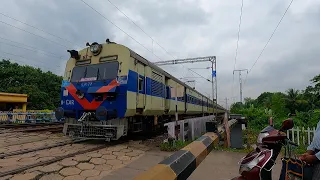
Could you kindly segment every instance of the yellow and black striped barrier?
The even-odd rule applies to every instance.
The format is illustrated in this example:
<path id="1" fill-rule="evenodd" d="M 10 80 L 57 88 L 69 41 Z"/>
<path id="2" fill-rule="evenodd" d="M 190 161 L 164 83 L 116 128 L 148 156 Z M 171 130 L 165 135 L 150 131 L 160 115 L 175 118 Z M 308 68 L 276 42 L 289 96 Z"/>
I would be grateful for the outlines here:
<path id="1" fill-rule="evenodd" d="M 187 179 L 206 157 L 219 142 L 219 138 L 217 134 L 213 132 L 208 132 L 187 146 L 176 152 L 166 159 L 162 161 L 158 164 L 148 170 L 134 178 L 134 180 L 183 180 Z M 218 130 L 220 135 L 225 139 L 225 130 L 223 127 L 219 127 Z M 228 122 L 228 124 L 231 130 L 231 127 L 238 122 L 236 120 L 232 120 Z"/>

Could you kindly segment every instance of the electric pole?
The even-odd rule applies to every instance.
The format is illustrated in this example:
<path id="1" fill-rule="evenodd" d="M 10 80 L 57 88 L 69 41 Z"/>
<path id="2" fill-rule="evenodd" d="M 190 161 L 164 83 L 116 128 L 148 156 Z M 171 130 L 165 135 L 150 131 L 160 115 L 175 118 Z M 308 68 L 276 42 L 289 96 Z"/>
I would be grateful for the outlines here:
<path id="1" fill-rule="evenodd" d="M 212 97 L 213 115 L 215 115 L 215 119 L 216 121 L 217 111 L 217 106 L 218 108 L 217 99 L 217 87 L 216 64 L 216 56 L 207 56 L 205 57 L 187 58 L 183 59 L 179 59 L 163 61 L 156 62 L 152 63 L 159 66 L 166 65 L 170 65 L 179 64 L 190 63 L 209 62 L 211 62 L 211 80 L 206 78 L 203 78 L 212 83 Z M 216 111 L 216 116 L 215 114 Z M 202 76 L 200 75 L 202 77 L 204 76 Z M 197 74 L 199 75 L 198 73 Z"/>
<path id="2" fill-rule="evenodd" d="M 226 96 L 225 100 L 226 106 L 226 110 L 228 110 L 228 98 Z"/>
<path id="3" fill-rule="evenodd" d="M 239 72 L 239 76 L 240 90 L 240 101 L 242 104 L 242 80 L 241 73 L 242 71 L 246 71 L 248 75 L 248 70 L 246 69 L 237 69 L 239 70 L 234 70 L 233 73 L 234 76 L 234 72 Z"/>

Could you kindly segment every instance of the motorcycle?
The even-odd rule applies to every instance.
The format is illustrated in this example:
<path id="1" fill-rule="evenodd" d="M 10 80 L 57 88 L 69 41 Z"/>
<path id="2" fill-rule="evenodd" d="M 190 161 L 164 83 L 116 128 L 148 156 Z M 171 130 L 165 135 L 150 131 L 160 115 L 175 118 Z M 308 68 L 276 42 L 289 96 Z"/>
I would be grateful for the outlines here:
<path id="1" fill-rule="evenodd" d="M 233 178 L 232 180 L 272 180 L 272 170 L 275 164 L 275 162 L 283 146 L 290 146 L 288 145 L 298 146 L 298 145 L 289 140 L 285 132 L 293 128 L 294 124 L 292 119 L 288 119 L 283 122 L 281 128 L 278 130 L 273 127 L 272 123 L 261 131 L 258 137 L 257 142 L 257 147 L 240 160 L 239 165 L 240 163 L 239 173 L 241 176 Z"/>

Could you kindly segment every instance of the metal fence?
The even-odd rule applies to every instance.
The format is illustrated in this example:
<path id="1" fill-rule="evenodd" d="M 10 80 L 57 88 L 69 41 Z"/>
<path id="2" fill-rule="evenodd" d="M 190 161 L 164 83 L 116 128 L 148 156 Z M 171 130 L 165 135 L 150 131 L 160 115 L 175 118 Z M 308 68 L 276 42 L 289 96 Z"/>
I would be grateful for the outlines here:
<path id="1" fill-rule="evenodd" d="M 213 120 L 214 116 L 215 115 L 211 115 L 209 116 L 199 117 L 188 119 L 171 122 L 164 124 L 164 126 L 167 126 L 168 136 L 171 138 L 176 138 L 180 140 L 185 141 L 186 138 L 190 140 L 194 140 L 198 137 L 202 136 L 206 131 L 206 122 Z"/>
<path id="2" fill-rule="evenodd" d="M 53 112 L 45 113 L 47 112 L 41 112 L 43 113 L 37 112 L 0 112 L 0 122 L 13 122 L 17 123 L 34 122 L 53 122 L 57 121 L 55 117 L 55 113 Z"/>

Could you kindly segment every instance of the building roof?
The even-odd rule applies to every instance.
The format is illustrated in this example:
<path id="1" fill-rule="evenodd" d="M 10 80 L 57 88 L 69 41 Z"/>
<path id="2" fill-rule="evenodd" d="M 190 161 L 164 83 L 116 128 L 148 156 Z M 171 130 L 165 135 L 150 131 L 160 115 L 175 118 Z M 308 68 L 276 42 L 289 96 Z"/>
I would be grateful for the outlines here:
<path id="1" fill-rule="evenodd" d="M 5 96 L 14 96 L 25 97 L 29 96 L 26 94 L 22 94 L 14 93 L 10 93 L 0 92 L 0 95 Z"/>

